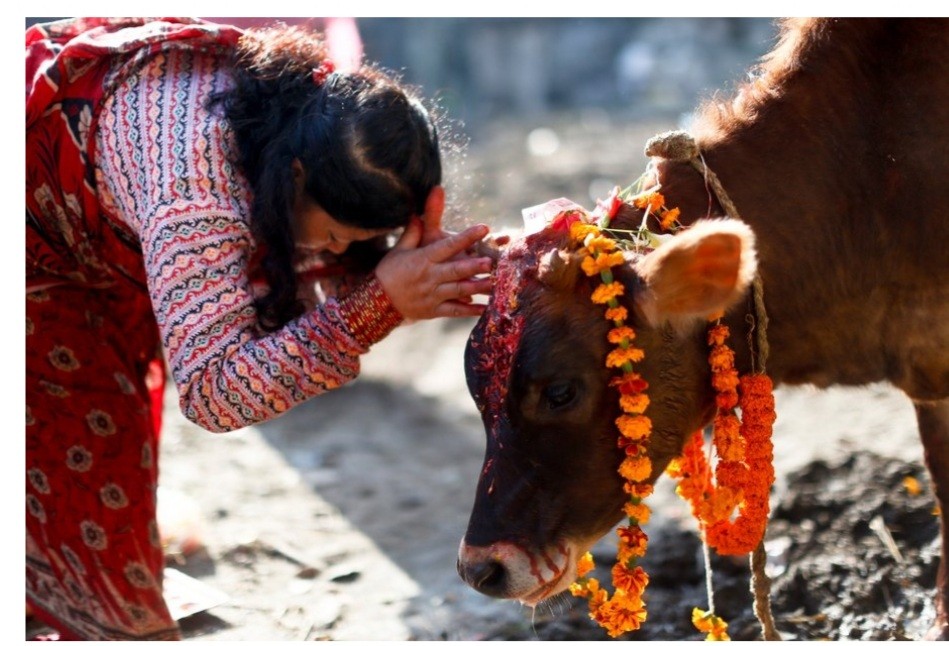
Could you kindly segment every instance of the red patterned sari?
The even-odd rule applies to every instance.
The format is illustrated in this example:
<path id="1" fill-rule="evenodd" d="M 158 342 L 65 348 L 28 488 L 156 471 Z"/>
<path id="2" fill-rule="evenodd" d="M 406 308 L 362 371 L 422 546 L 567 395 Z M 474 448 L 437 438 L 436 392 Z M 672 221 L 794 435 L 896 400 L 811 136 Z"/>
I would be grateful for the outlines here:
<path id="1" fill-rule="evenodd" d="M 26 582 L 27 599 L 37 616 L 61 632 L 63 639 L 178 639 L 180 633 L 162 598 L 163 557 L 155 519 L 158 441 L 164 380 L 158 328 L 152 311 L 139 242 L 101 213 L 92 163 L 99 106 L 124 75 L 157 50 L 171 45 L 219 52 L 233 47 L 242 32 L 231 27 L 174 19 L 146 23 L 139 19 L 85 19 L 34 26 L 26 32 Z"/>

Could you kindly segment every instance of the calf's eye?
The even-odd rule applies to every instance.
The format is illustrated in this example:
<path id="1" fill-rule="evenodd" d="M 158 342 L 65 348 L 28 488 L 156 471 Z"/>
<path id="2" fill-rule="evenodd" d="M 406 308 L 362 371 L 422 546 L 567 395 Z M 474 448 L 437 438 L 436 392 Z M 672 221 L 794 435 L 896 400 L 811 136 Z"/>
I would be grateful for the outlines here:
<path id="1" fill-rule="evenodd" d="M 559 381 L 550 384 L 543 389 L 543 396 L 550 410 L 556 410 L 564 407 L 573 402 L 576 397 L 577 390 L 573 382 L 569 381 Z"/>

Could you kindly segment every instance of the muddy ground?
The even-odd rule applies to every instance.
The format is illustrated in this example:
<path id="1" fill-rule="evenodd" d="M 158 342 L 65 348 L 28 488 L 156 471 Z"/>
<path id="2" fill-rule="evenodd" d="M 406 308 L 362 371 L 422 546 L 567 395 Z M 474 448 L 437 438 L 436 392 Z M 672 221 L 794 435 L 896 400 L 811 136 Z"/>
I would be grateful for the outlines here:
<path id="1" fill-rule="evenodd" d="M 187 640 L 605 640 L 605 634 L 588 620 L 581 601 L 563 596 L 532 610 L 515 603 L 488 599 L 465 587 L 455 572 L 457 545 L 464 531 L 483 454 L 483 428 L 465 387 L 462 364 L 463 347 L 474 320 L 424 322 L 400 328 L 366 356 L 361 377 L 352 384 L 302 405 L 279 420 L 219 437 L 184 421 L 169 390 L 163 442 L 161 492 L 163 509 L 192 510 L 193 524 L 205 547 L 189 557 L 176 556 L 177 545 L 170 546 L 169 563 L 228 596 L 222 604 L 181 621 Z M 776 627 L 789 639 L 882 640 L 918 638 L 933 618 L 932 592 L 937 562 L 937 519 L 909 402 L 901 394 L 881 385 L 858 389 L 779 389 L 775 440 L 777 479 L 769 545 Z M 499 124 L 453 161 L 454 225 L 480 219 L 496 226 L 514 225 L 520 208 L 562 195 L 591 207 L 590 190 L 603 195 L 613 183 L 628 183 L 643 170 L 642 144 L 648 136 L 674 125 L 670 120 L 631 124 L 599 112 L 549 120 L 557 148 L 544 156 L 525 153 L 529 131 L 517 124 Z M 688 510 L 664 478 L 651 504 L 648 605 L 650 616 L 644 628 L 629 639 L 700 640 L 688 622 L 692 606 L 705 605 L 701 551 Z M 733 638 L 756 639 L 744 560 L 713 559 L 718 612 L 731 622 Z M 611 537 L 595 549 L 596 561 L 607 569 L 615 552 Z M 923 491 L 912 496 L 903 483 L 906 476 L 918 478 Z"/>

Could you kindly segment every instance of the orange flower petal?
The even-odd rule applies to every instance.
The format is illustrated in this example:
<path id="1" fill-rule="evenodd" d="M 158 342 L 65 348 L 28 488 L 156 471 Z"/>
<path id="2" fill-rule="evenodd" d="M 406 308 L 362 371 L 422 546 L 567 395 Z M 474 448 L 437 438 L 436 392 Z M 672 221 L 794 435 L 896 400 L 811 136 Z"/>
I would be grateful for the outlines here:
<path id="1" fill-rule="evenodd" d="M 625 437 L 631 440 L 639 441 L 644 439 L 650 435 L 652 427 L 651 421 L 648 417 L 640 415 L 623 415 L 616 419 L 616 424 L 621 434 Z"/>
<path id="2" fill-rule="evenodd" d="M 627 326 L 621 326 L 611 329 L 608 333 L 607 338 L 610 343 L 619 344 L 623 341 L 633 341 L 636 337 L 634 330 Z"/>
<path id="3" fill-rule="evenodd" d="M 618 470 L 621 476 L 626 480 L 638 482 L 646 480 L 651 473 L 652 466 L 651 461 L 648 457 L 642 456 L 626 457 L 621 464 Z"/>
<path id="4" fill-rule="evenodd" d="M 592 554 L 590 552 L 586 552 L 577 562 L 577 577 L 583 577 L 595 568 Z"/>
<path id="5" fill-rule="evenodd" d="M 591 301 L 597 304 L 606 304 L 612 299 L 624 294 L 625 289 L 623 284 L 615 281 L 611 283 L 599 285 L 594 291 L 591 297 Z"/>
<path id="6" fill-rule="evenodd" d="M 615 322 L 621 322 L 625 321 L 628 315 L 627 309 L 622 306 L 608 308 L 605 313 L 605 318 Z"/>

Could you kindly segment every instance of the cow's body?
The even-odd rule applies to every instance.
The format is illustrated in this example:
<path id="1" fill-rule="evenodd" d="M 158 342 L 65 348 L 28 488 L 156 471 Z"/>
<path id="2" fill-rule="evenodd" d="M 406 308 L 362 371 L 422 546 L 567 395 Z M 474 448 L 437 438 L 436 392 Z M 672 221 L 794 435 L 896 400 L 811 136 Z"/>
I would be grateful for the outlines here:
<path id="1" fill-rule="evenodd" d="M 745 272 L 757 262 L 770 318 L 768 371 L 776 383 L 828 385 L 889 381 L 904 391 L 915 404 L 928 466 L 943 510 L 949 503 L 949 180 L 949 20 L 820 20 L 788 23 L 781 42 L 731 104 L 707 105 L 693 126 L 705 163 L 717 174 L 754 238 L 734 237 Z M 607 388 L 605 322 L 587 299 L 593 284 L 569 269 L 552 271 L 542 258 L 567 248 L 566 235 L 549 230 L 510 245 L 498 264 L 499 282 L 517 283 L 509 295 L 499 292 L 471 337 L 466 361 L 469 383 L 489 431 L 487 457 L 458 568 L 481 591 L 533 603 L 562 590 L 572 581 L 576 557 L 622 518 L 623 492 L 615 468 L 622 456 L 615 446 L 616 394 Z M 700 310 L 710 303 L 681 308 L 682 294 L 670 295 L 668 258 L 685 246 L 674 238 L 670 247 L 620 269 L 639 344 L 647 353 L 641 369 L 650 384 L 653 480 L 680 451 L 686 438 L 714 413 Z M 681 208 L 684 226 L 723 215 L 698 170 L 684 162 L 657 160 L 654 175 L 669 205 Z M 726 319 L 739 342 L 746 333 L 747 281 L 738 277 L 718 304 L 731 305 Z M 943 515 L 943 559 L 938 583 L 936 635 L 949 636 L 946 529 Z M 747 345 L 736 341 L 737 368 L 744 373 L 751 367 Z M 620 214 L 616 227 L 637 225 L 643 215 L 630 209 Z M 692 229 L 695 236 L 716 236 L 714 220 Z"/>

